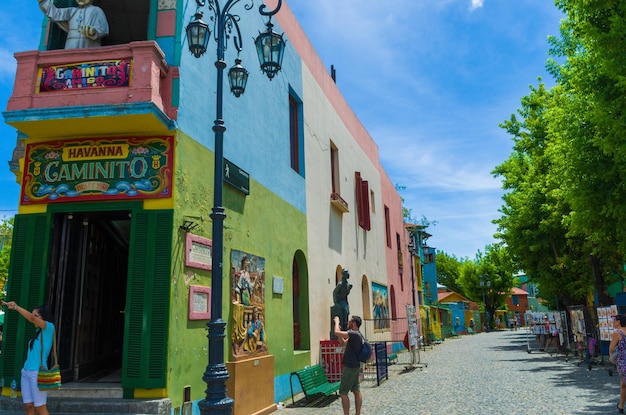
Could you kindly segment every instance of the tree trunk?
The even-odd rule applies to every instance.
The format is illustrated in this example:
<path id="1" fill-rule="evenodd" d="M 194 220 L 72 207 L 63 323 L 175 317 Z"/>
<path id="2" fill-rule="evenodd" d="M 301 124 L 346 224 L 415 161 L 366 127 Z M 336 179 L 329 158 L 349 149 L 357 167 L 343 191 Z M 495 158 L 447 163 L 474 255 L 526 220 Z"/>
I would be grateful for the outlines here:
<path id="1" fill-rule="evenodd" d="M 606 285 L 603 274 L 601 268 L 599 259 L 594 255 L 590 255 L 589 259 L 590 261 L 595 290 L 598 298 L 598 306 L 608 306 L 612 304 L 612 301 L 608 294 Z"/>

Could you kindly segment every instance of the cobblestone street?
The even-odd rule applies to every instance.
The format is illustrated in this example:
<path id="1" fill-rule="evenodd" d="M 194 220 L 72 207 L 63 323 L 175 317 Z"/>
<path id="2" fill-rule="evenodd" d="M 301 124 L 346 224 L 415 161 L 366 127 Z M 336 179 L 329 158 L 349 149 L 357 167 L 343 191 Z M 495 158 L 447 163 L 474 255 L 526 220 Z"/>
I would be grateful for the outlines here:
<path id="1" fill-rule="evenodd" d="M 405 364 L 390 365 L 390 378 L 379 386 L 372 382 L 363 382 L 362 389 L 364 400 L 362 415 L 385 414 L 448 415 L 455 414 L 478 415 L 506 415 L 617 414 L 619 387 L 619 378 L 617 374 L 609 375 L 610 364 L 605 356 L 603 365 L 600 357 L 590 371 L 586 362 L 579 365 L 580 358 L 576 356 L 552 355 L 534 350 L 527 354 L 527 330 L 486 333 L 449 339 L 440 344 L 421 352 L 421 359 L 428 367 L 407 372 L 403 371 Z M 291 400 L 284 401 L 285 407 L 278 410 L 278 414 L 310 415 L 342 414 L 341 401 L 337 399 L 327 405 L 316 408 L 292 407 Z M 354 414 L 354 401 L 351 393 L 351 414 Z"/>

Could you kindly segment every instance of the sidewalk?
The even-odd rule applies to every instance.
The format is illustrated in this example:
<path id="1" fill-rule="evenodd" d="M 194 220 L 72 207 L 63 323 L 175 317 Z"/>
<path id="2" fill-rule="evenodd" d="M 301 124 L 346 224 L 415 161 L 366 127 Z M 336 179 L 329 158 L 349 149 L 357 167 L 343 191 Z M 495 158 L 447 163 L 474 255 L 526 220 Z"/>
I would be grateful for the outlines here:
<path id="1" fill-rule="evenodd" d="M 605 365 L 597 364 L 588 370 L 586 363 L 579 365 L 579 357 L 569 356 L 567 363 L 564 355 L 552 355 L 537 351 L 527 352 L 527 330 L 522 329 L 515 331 L 499 331 L 449 339 L 431 349 L 421 352 L 421 361 L 428 364 L 427 368 L 405 372 L 402 363 L 390 366 L 390 378 L 379 386 L 372 382 L 366 382 L 361 385 L 364 401 L 362 415 L 400 414 L 433 415 L 508 415 L 617 414 L 616 406 L 619 395 L 619 378 L 617 374 L 609 375 L 609 364 L 605 357 Z M 318 408 L 291 407 L 291 398 L 275 413 L 301 415 L 342 415 L 341 402 L 337 399 L 325 406 Z M 354 401 L 351 393 L 351 414 L 354 414 Z"/>

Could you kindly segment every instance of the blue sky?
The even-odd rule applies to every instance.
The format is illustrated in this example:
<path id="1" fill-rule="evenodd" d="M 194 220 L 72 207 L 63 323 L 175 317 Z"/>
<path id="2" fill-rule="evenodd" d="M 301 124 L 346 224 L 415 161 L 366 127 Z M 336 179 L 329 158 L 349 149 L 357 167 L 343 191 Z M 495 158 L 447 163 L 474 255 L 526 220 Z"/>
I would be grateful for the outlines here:
<path id="1" fill-rule="evenodd" d="M 437 223 L 429 228 L 431 246 L 461 258 L 474 258 L 478 250 L 493 242 L 496 228 L 490 221 L 498 217 L 502 201 L 501 183 L 489 173 L 510 155 L 513 142 L 498 125 L 520 107 L 520 99 L 529 93 L 528 85 L 536 85 L 539 75 L 549 86 L 553 83 L 545 70 L 549 35 L 557 35 L 562 14 L 550 0 L 400 0 L 383 2 L 348 0 L 286 0 L 328 69 L 334 64 L 339 89 L 378 145 L 381 161 L 392 182 L 405 188 L 401 193 L 414 218 L 424 217 Z"/>
<path id="2" fill-rule="evenodd" d="M 511 150 L 511 139 L 497 126 L 519 107 L 520 100 L 541 75 L 549 85 L 551 80 L 544 70 L 548 51 L 547 35 L 557 35 L 561 14 L 550 0 L 399 0 L 384 2 L 345 0 L 286 0 L 328 69 L 335 66 L 338 87 L 378 145 L 382 163 L 393 183 L 406 188 L 401 193 L 414 218 L 426 217 L 437 224 L 429 228 L 431 246 L 456 256 L 474 258 L 477 251 L 494 242 L 495 226 L 490 222 L 499 216 L 502 192 L 499 181 L 490 175 L 493 168 L 507 158 Z M 33 50 L 38 47 L 42 17 L 35 0 L 7 0 L 0 9 L 0 108 L 4 111 L 13 87 L 16 68 L 13 54 L 17 51 Z M 0 217 L 15 214 L 19 197 L 19 187 L 7 164 L 15 145 L 16 131 L 2 121 L 0 127 Z"/>

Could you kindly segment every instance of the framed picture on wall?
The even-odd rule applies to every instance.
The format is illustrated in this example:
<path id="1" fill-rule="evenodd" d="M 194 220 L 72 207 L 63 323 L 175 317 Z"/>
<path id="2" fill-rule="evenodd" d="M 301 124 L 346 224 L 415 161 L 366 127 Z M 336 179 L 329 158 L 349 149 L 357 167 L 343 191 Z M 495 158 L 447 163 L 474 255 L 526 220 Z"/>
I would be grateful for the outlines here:
<path id="1" fill-rule="evenodd" d="M 207 320 L 211 318 L 211 288 L 208 287 L 191 285 L 189 289 L 189 320 Z"/>
<path id="2" fill-rule="evenodd" d="M 389 301 L 388 290 L 387 286 L 372 282 L 372 295 L 374 326 L 374 331 L 387 331 L 390 327 Z"/>
<path id="3" fill-rule="evenodd" d="M 188 233 L 187 232 L 185 244 L 185 266 L 207 270 L 212 270 L 212 241 L 206 238 Z"/>

